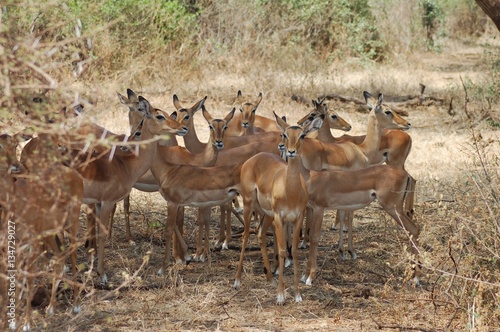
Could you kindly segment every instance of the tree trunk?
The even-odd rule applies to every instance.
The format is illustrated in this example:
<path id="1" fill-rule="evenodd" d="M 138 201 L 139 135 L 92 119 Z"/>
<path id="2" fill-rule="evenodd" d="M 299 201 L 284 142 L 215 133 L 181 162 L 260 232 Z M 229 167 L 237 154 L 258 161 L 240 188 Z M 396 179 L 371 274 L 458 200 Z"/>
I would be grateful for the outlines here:
<path id="1" fill-rule="evenodd" d="M 498 0 L 475 0 L 481 9 L 485 12 L 487 16 L 491 18 L 494 23 L 499 31 L 500 31 L 500 1 Z"/>

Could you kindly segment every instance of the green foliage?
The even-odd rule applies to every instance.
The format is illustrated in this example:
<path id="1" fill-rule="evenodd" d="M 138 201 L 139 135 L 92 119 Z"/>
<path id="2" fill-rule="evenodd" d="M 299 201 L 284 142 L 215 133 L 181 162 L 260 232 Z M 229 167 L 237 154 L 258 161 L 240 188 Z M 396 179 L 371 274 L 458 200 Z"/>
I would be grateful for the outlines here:
<path id="1" fill-rule="evenodd" d="M 439 30 L 442 25 L 444 18 L 443 12 L 441 8 L 436 1 L 432 0 L 421 0 L 422 12 L 422 24 L 426 31 L 426 40 L 428 49 L 433 49 L 436 47 L 435 40 L 437 36 Z"/>

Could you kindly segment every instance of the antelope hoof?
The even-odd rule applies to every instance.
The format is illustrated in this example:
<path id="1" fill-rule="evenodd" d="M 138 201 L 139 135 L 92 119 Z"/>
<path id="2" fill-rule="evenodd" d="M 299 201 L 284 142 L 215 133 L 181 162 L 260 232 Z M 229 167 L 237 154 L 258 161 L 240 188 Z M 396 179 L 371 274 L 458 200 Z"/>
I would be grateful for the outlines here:
<path id="1" fill-rule="evenodd" d="M 77 314 L 81 312 L 81 306 L 77 305 L 78 306 L 74 306 L 73 311 L 74 314 Z"/>
<path id="2" fill-rule="evenodd" d="M 226 241 L 225 241 L 222 243 L 221 250 L 229 250 L 228 246 L 228 242 Z"/>
<path id="3" fill-rule="evenodd" d="M 292 260 L 291 260 L 287 258 L 286 260 L 285 258 L 285 262 L 284 267 L 286 268 L 292 265 Z"/>
<path id="4" fill-rule="evenodd" d="M 164 268 L 160 268 L 157 273 L 157 275 L 164 275 L 165 271 L 165 269 Z"/>
<path id="5" fill-rule="evenodd" d="M 299 249 L 307 249 L 307 242 L 303 241 L 301 241 L 299 245 Z"/>
<path id="6" fill-rule="evenodd" d="M 201 254 L 201 255 L 196 254 L 193 258 L 194 261 L 199 262 L 205 262 L 206 258 L 205 256 L 206 256 L 205 254 Z"/>
<path id="7" fill-rule="evenodd" d="M 295 294 L 295 301 L 296 303 L 301 302 L 302 302 L 302 299 L 301 294 L 297 294 L 296 296 Z"/>
<path id="8" fill-rule="evenodd" d="M 341 258 L 344 262 L 346 259 L 346 254 L 343 252 L 341 252 Z"/>
<path id="9" fill-rule="evenodd" d="M 236 291 L 240 286 L 241 284 L 241 281 L 239 280 L 235 280 L 233 287 Z"/>
<path id="10" fill-rule="evenodd" d="M 108 280 L 107 275 L 105 274 L 103 274 L 102 278 L 101 276 L 100 284 L 103 286 L 107 284 Z"/>
<path id="11" fill-rule="evenodd" d="M 46 310 L 46 315 L 49 316 L 53 316 L 54 314 L 54 307 L 49 305 Z"/>
<path id="12" fill-rule="evenodd" d="M 277 305 L 281 305 L 280 306 L 284 304 L 285 302 L 285 295 L 283 293 L 279 293 L 277 297 Z"/>
<path id="13" fill-rule="evenodd" d="M 9 328 L 11 331 L 15 331 L 17 330 L 17 326 L 15 322 L 10 322 L 9 324 Z"/>
<path id="14" fill-rule="evenodd" d="M 128 242 L 130 246 L 135 246 L 136 244 L 136 242 L 134 240 L 130 239 L 129 238 Z"/>
<path id="15" fill-rule="evenodd" d="M 29 323 L 28 323 L 24 325 L 22 329 L 24 331 L 22 332 L 27 332 L 31 331 L 31 328 Z M 15 326 L 15 323 L 14 324 Z"/>
<path id="16" fill-rule="evenodd" d="M 352 260 L 356 260 L 357 258 L 357 254 L 354 252 L 350 252 L 351 258 Z"/>

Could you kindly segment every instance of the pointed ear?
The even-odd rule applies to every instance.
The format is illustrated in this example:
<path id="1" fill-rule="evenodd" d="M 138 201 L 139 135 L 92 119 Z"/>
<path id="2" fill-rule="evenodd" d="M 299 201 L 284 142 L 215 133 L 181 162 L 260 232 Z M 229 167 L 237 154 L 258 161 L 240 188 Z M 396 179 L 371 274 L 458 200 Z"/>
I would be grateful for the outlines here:
<path id="1" fill-rule="evenodd" d="M 204 102 L 205 102 L 208 96 L 205 96 L 205 97 L 196 103 L 195 104 L 191 109 L 193 110 L 193 113 L 195 113 L 204 106 Z"/>
<path id="2" fill-rule="evenodd" d="M 177 121 L 177 115 L 178 117 L 177 112 L 178 111 L 174 111 L 170 116 L 173 120 Z"/>
<path id="3" fill-rule="evenodd" d="M 312 104 L 314 108 L 317 108 L 319 104 L 318 103 L 316 100 L 312 99 Z"/>
<path id="4" fill-rule="evenodd" d="M 259 94 L 255 102 L 255 108 L 259 105 L 262 100 L 262 93 L 259 93 Z"/>
<path id="5" fill-rule="evenodd" d="M 311 122 L 307 127 L 308 128 L 304 128 L 304 132 L 306 135 L 311 132 L 318 130 L 319 130 L 323 122 L 323 119 L 320 117 L 315 117 Z"/>
<path id="6" fill-rule="evenodd" d="M 236 101 L 241 104 L 243 103 L 243 100 L 241 90 L 238 90 L 237 94 Z"/>
<path id="7" fill-rule="evenodd" d="M 210 124 L 213 120 L 213 119 L 206 109 L 204 105 L 201 106 L 202 112 L 202 114 L 206 121 Z"/>
<path id="8" fill-rule="evenodd" d="M 146 115 L 150 115 L 151 113 L 151 106 L 150 104 L 144 97 L 140 96 L 138 97 L 139 103 L 139 108 L 138 106 L 139 111 L 144 113 Z"/>
<path id="9" fill-rule="evenodd" d="M 365 91 L 363 93 L 366 103 L 369 108 L 369 109 L 373 109 L 375 106 L 377 102 L 377 101 L 369 92 Z"/>
<path id="10" fill-rule="evenodd" d="M 234 106 L 233 109 L 228 113 L 224 119 L 225 123 L 226 121 L 226 127 L 229 123 L 233 118 L 234 114 L 236 110 L 236 109 Z"/>
<path id="11" fill-rule="evenodd" d="M 183 108 L 176 94 L 174 94 L 173 97 L 173 101 L 174 107 L 178 110 Z"/>
<path id="12" fill-rule="evenodd" d="M 124 96 L 118 92 L 116 92 L 121 104 L 127 105 L 129 101 L 128 101 L 127 97 Z"/>
<path id="13" fill-rule="evenodd" d="M 288 124 L 280 117 L 273 111 L 273 113 L 275 117 L 277 125 L 278 125 L 283 132 L 291 125 Z"/>
<path id="14" fill-rule="evenodd" d="M 127 89 L 127 94 L 129 102 L 130 103 L 134 103 L 138 101 L 137 95 L 136 94 L 133 90 L 129 89 Z"/>

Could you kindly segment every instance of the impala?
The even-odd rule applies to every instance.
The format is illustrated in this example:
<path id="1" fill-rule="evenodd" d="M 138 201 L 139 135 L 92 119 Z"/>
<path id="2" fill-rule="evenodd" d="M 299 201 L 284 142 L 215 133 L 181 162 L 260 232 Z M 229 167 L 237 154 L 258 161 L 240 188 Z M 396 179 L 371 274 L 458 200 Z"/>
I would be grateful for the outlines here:
<path id="1" fill-rule="evenodd" d="M 187 254 L 187 247 L 177 226 L 180 208 L 184 206 L 191 206 L 201 208 L 206 208 L 223 204 L 230 202 L 236 195 L 239 188 L 240 177 L 239 177 L 241 165 L 230 165 L 215 167 L 202 167 L 190 165 L 176 165 L 163 158 L 163 154 L 160 152 L 153 162 L 151 170 L 158 182 L 160 187 L 160 193 L 167 202 L 168 214 L 167 218 L 165 235 L 166 239 L 165 255 L 163 265 L 159 272 L 163 274 L 170 259 L 171 241 L 174 231 L 178 242 L 177 255 L 176 259 L 178 262 L 186 260 Z M 208 239 L 208 234 L 205 234 L 205 238 Z M 160 151 L 165 148 L 159 147 Z"/>
<path id="2" fill-rule="evenodd" d="M 309 203 L 313 211 L 313 225 L 310 234 L 310 240 L 309 257 L 306 272 L 302 279 L 306 284 L 310 285 L 314 276 L 316 266 L 317 248 L 325 209 L 354 210 L 362 208 L 377 200 L 384 210 L 401 226 L 410 234 L 411 250 L 414 254 L 418 254 L 418 238 L 420 229 L 404 211 L 404 202 L 408 193 L 408 187 L 411 181 L 411 177 L 404 169 L 387 165 L 377 165 L 362 170 L 344 171 L 311 171 L 307 186 L 309 194 Z"/>
<path id="3" fill-rule="evenodd" d="M 183 136 L 189 130 L 157 109 L 152 109 L 147 100 L 139 96 L 139 109 L 144 115 L 140 140 L 147 142 L 139 145 L 139 155 L 121 156 L 114 155 L 111 160 L 101 158 L 77 166 L 77 170 L 84 179 L 84 204 L 96 204 L 96 214 L 102 226 L 98 236 L 98 246 L 97 250 L 98 260 L 97 271 L 101 277 L 101 283 L 107 283 L 107 277 L 104 270 L 104 250 L 106 235 L 109 231 L 109 218 L 115 203 L 127 196 L 138 179 L 150 169 L 156 154 L 157 144 L 154 140 L 156 135 L 171 133 Z"/>
<path id="4" fill-rule="evenodd" d="M 260 93 L 255 101 L 245 101 L 240 90 L 239 90 L 237 94 L 236 100 L 240 106 L 240 114 L 236 116 L 232 124 L 228 129 L 228 135 L 233 136 L 239 136 L 252 135 L 266 131 L 279 131 L 280 129 L 273 120 L 262 116 L 256 115 L 256 111 L 262 100 L 262 93 Z"/>
<path id="5" fill-rule="evenodd" d="M 385 162 L 389 165 L 399 167 L 404 169 L 404 163 L 411 149 L 411 138 L 406 132 L 396 129 L 385 129 L 381 132 L 379 149 L 375 153 L 371 153 L 368 162 L 371 166 Z M 314 118 L 320 116 L 325 116 L 325 120 L 318 132 L 318 139 L 323 142 L 337 143 L 348 142 L 352 142 L 359 145 L 366 141 L 366 135 L 356 136 L 343 135 L 341 138 L 334 138 L 329 129 L 335 129 L 330 120 L 336 118 L 336 113 L 328 109 L 327 105 L 323 104 L 323 100 L 316 101 L 312 100 L 316 108 L 297 123 L 304 125 Z M 348 233 L 348 251 L 353 259 L 357 258 L 352 245 L 352 223 L 353 215 L 351 210 L 346 213 Z M 339 230 L 340 234 L 339 241 L 339 246 L 344 260 L 345 254 L 342 248 L 343 241 L 344 219 L 337 214 L 336 221 L 331 228 L 333 228 L 340 223 Z M 415 181 L 412 177 L 411 185 L 405 206 L 408 215 L 413 214 L 413 196 Z M 363 92 L 368 105 L 372 109 L 377 103 L 375 99 L 367 92 Z M 308 242 L 308 229 L 309 224 L 306 218 L 306 230 L 303 243 Z M 386 111 L 390 110 L 386 105 L 382 104 L 381 107 Z"/>
<path id="6" fill-rule="evenodd" d="M 2 221 L 15 228 L 17 251 L 19 255 L 16 260 L 16 271 L 26 271 L 26 305 L 23 330 L 30 331 L 31 315 L 31 304 L 36 288 L 34 282 L 36 260 L 43 252 L 41 243 L 46 243 L 56 255 L 52 281 L 52 288 L 50 300 L 46 314 L 53 315 L 56 299 L 56 293 L 59 283 L 62 279 L 64 270 L 64 261 L 68 255 L 63 251 L 58 236 L 63 230 L 67 230 L 70 237 L 70 246 L 69 253 L 71 261 L 73 278 L 73 298 L 74 304 L 73 311 L 76 313 L 80 311 L 79 287 L 77 281 L 76 254 L 76 243 L 79 224 L 79 216 L 83 195 L 83 182 L 77 172 L 60 164 L 58 161 L 45 164 L 43 168 L 33 168 L 29 174 L 17 174 L 21 171 L 14 151 L 18 142 L 7 135 L 1 135 L 0 140 L 0 172 L 3 179 L 0 192 L 0 204 L 2 208 Z M 32 248 L 28 251 L 22 250 L 28 245 Z M 58 155 L 57 149 L 51 152 Z"/>
<path id="7" fill-rule="evenodd" d="M 304 169 L 301 163 L 303 141 L 307 133 L 299 126 L 290 126 L 274 113 L 278 125 L 282 128 L 286 156 L 288 157 L 288 163 L 278 156 L 268 153 L 260 153 L 246 161 L 241 168 L 241 193 L 244 205 L 243 213 L 245 223 L 240 258 L 235 278 L 234 288 L 240 288 L 245 249 L 248 239 L 251 214 L 254 209 L 265 215 L 263 227 L 259 230 L 259 235 L 267 279 L 271 279 L 271 271 L 265 243 L 265 236 L 267 229 L 271 223 L 273 224 L 279 251 L 279 270 L 277 304 L 282 305 L 285 300 L 285 294 L 283 282 L 283 276 L 284 260 L 286 252 L 286 239 L 285 224 L 292 223 L 294 228 L 293 235 L 292 253 L 294 264 L 294 285 L 295 301 L 299 302 L 303 300 L 299 291 L 298 260 L 298 249 L 299 235 L 305 210 L 308 200 L 308 194 L 304 177 Z"/>
<path id="8" fill-rule="evenodd" d="M 161 154 L 161 158 L 166 161 L 173 164 L 198 166 L 207 167 L 211 167 L 215 165 L 220 153 L 224 147 L 225 136 L 225 132 L 234 115 L 235 109 L 229 112 L 224 119 L 213 119 L 203 104 L 202 104 L 202 113 L 209 126 L 210 132 L 209 140 L 202 151 L 196 154 L 192 153 L 184 147 L 177 146 L 168 148 L 160 148 L 158 154 Z M 200 207 L 198 217 L 199 229 L 197 247 L 196 253 L 194 257 L 195 260 L 203 260 L 209 254 L 209 223 L 211 207 Z M 224 217 L 226 206 L 221 206 L 221 223 L 223 223 Z M 183 218 L 179 218 L 178 223 L 179 230 L 182 235 Z M 205 247 L 202 249 L 203 228 L 205 231 Z M 228 215 L 229 221 L 230 223 L 230 215 Z M 231 205 L 230 201 L 227 205 Z"/>

